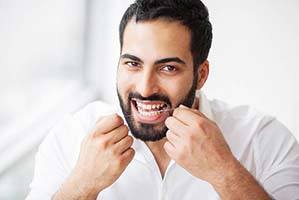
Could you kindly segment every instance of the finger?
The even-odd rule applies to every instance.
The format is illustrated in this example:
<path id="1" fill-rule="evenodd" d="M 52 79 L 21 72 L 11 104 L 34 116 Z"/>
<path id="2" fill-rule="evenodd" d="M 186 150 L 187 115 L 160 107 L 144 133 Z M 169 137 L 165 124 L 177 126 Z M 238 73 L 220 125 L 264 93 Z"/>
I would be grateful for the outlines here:
<path id="1" fill-rule="evenodd" d="M 97 136 L 105 134 L 120 126 L 125 123 L 124 122 L 123 119 L 118 115 L 117 114 L 114 114 L 103 117 L 100 121 L 98 121 L 95 127 L 93 132 L 93 136 Z"/>
<path id="2" fill-rule="evenodd" d="M 132 148 L 128 148 L 124 153 L 123 151 L 123 155 L 122 153 L 120 157 L 124 162 L 125 167 L 127 165 L 129 165 L 127 164 L 131 161 L 135 154 L 135 150 Z"/>
<path id="3" fill-rule="evenodd" d="M 164 146 L 163 146 L 167 154 L 173 159 L 175 154 L 175 147 L 168 141 L 167 140 L 164 144 Z"/>
<path id="4" fill-rule="evenodd" d="M 169 142 L 174 146 L 180 142 L 180 137 L 173 132 L 169 130 L 166 132 L 166 136 Z"/>
<path id="5" fill-rule="evenodd" d="M 132 136 L 130 136 L 128 135 L 117 143 L 112 146 L 112 151 L 116 152 L 117 154 L 121 154 L 123 153 L 132 146 L 133 142 L 133 140 Z"/>
<path id="6" fill-rule="evenodd" d="M 178 119 L 174 117 L 170 116 L 172 117 L 168 117 L 165 121 L 165 124 L 169 130 L 170 130 L 174 132 L 179 136 L 180 136 L 185 133 L 188 132 L 188 126 L 182 122 Z"/>
<path id="7" fill-rule="evenodd" d="M 179 107 L 180 108 L 188 110 L 194 113 L 195 114 L 197 114 L 204 118 L 208 119 L 208 117 L 200 111 L 197 109 L 190 108 L 186 106 L 181 104 Z"/>
<path id="8" fill-rule="evenodd" d="M 182 108 L 183 107 L 179 107 L 175 109 L 173 113 L 173 117 L 177 118 L 185 124 L 189 126 L 194 126 L 198 122 L 199 118 L 201 118 L 205 120 L 200 114 L 196 113 L 190 109 Z"/>
<path id="9" fill-rule="evenodd" d="M 122 139 L 128 135 L 129 130 L 127 126 L 123 124 L 123 125 L 120 126 L 116 128 L 103 136 L 107 137 L 105 136 L 107 136 L 110 144 L 114 144 L 118 142 Z"/>

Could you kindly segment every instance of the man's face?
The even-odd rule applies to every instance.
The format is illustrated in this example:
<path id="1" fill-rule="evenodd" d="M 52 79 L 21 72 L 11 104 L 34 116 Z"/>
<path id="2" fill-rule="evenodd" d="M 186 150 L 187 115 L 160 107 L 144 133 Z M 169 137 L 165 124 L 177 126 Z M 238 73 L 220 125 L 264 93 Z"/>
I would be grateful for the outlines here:
<path id="1" fill-rule="evenodd" d="M 189 30 L 178 22 L 172 22 L 161 20 L 157 20 L 137 23 L 133 20 L 128 23 L 123 36 L 123 45 L 119 62 L 117 77 L 117 91 L 121 107 L 132 134 L 136 137 L 144 141 L 154 141 L 162 139 L 165 135 L 167 129 L 164 123 L 166 118 L 171 115 L 174 108 L 182 104 L 190 107 L 193 103 L 197 82 L 197 77 L 194 73 L 193 68 L 193 60 L 190 48 L 190 41 L 191 39 Z"/>

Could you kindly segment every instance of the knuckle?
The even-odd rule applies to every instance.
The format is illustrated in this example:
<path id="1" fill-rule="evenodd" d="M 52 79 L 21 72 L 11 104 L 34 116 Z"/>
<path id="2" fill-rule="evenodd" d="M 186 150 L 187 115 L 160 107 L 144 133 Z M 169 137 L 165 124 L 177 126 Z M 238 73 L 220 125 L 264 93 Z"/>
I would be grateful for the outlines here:
<path id="1" fill-rule="evenodd" d="M 179 107 L 175 109 L 173 113 L 174 116 L 178 116 L 182 111 L 182 108 Z"/>
<path id="2" fill-rule="evenodd" d="M 118 170 L 122 168 L 122 164 L 123 162 L 121 158 L 117 158 L 115 161 L 115 168 Z"/>
<path id="3" fill-rule="evenodd" d="M 204 125 L 205 122 L 204 119 L 200 118 L 196 121 L 196 126 L 200 128 Z"/>
<path id="4" fill-rule="evenodd" d="M 177 115 L 179 111 L 178 112 L 179 108 L 175 108 L 177 109 L 174 109 L 173 114 L 173 116 L 177 116 Z"/>
<path id="5" fill-rule="evenodd" d="M 123 119 L 118 115 L 117 114 L 113 114 L 112 117 L 112 121 L 117 124 L 122 124 L 123 123 Z"/>
<path id="6" fill-rule="evenodd" d="M 122 143 L 123 147 L 123 148 L 128 147 L 130 142 L 129 139 L 130 138 L 124 138 L 123 141 L 123 145 Z"/>
<path id="7" fill-rule="evenodd" d="M 128 158 L 130 159 L 134 156 L 135 152 L 136 151 L 132 148 L 129 148 L 128 151 Z"/>
<path id="8" fill-rule="evenodd" d="M 128 135 L 129 136 L 126 136 L 127 139 L 129 144 L 132 144 L 133 142 L 133 137 Z"/>
<path id="9" fill-rule="evenodd" d="M 185 157 L 183 152 L 182 151 L 178 151 L 176 155 L 176 159 L 179 160 L 183 160 L 184 156 Z"/>
<path id="10" fill-rule="evenodd" d="M 127 152 L 121 156 L 119 161 L 121 166 L 124 166 L 130 158 L 131 153 L 129 149 L 128 152 Z"/>
<path id="11" fill-rule="evenodd" d="M 169 129 L 166 133 L 166 137 L 169 138 L 171 137 L 171 131 Z"/>
<path id="12" fill-rule="evenodd" d="M 129 128 L 125 125 L 124 126 L 125 132 L 129 132 Z"/>
<path id="13" fill-rule="evenodd" d="M 169 117 L 165 120 L 165 124 L 167 125 L 171 125 L 173 122 L 173 117 L 171 116 Z"/>
<path id="14" fill-rule="evenodd" d="M 133 148 L 129 148 L 127 151 L 126 155 L 125 156 L 124 155 L 125 159 L 127 159 L 133 156 L 135 152 Z"/>
<path id="15" fill-rule="evenodd" d="M 189 150 L 189 147 L 192 146 L 187 143 L 184 143 L 182 146 L 182 147 L 179 152 L 181 153 L 179 154 L 185 155 L 185 152 L 186 154 Z"/>
<path id="16" fill-rule="evenodd" d="M 188 138 L 188 143 L 191 144 L 195 139 L 196 141 L 196 135 L 194 133 L 190 133 L 192 134 L 189 134 L 187 138 Z"/>
<path id="17" fill-rule="evenodd" d="M 110 151 L 113 156 L 116 156 L 118 153 L 118 148 L 112 147 L 114 148 L 110 148 Z"/>
<path id="18" fill-rule="evenodd" d="M 166 141 L 163 146 L 166 150 L 167 150 L 171 149 L 169 148 L 170 146 L 169 147 L 170 143 L 167 141 Z"/>
<path id="19" fill-rule="evenodd" d="M 208 134 L 205 132 L 201 135 L 203 135 L 203 139 L 210 141 L 212 138 L 213 137 L 212 134 Z"/>
<path id="20" fill-rule="evenodd" d="M 126 125 L 122 125 L 121 127 L 121 131 L 125 133 L 128 133 L 129 130 L 127 126 Z"/>
<path id="21" fill-rule="evenodd" d="M 101 149 L 106 149 L 108 146 L 108 140 L 106 138 L 102 137 L 101 139 L 100 137 L 98 144 Z"/>
<path id="22" fill-rule="evenodd" d="M 131 148 L 129 148 L 126 152 L 119 156 L 118 155 L 115 161 L 115 167 L 119 170 L 124 168 L 124 166 L 128 164 L 128 161 L 132 159 L 135 153 L 135 151 Z"/>
<path id="23" fill-rule="evenodd" d="M 194 136 L 191 131 L 189 132 L 188 133 L 184 135 L 184 141 L 183 146 L 188 145 L 190 145 L 194 139 Z"/>

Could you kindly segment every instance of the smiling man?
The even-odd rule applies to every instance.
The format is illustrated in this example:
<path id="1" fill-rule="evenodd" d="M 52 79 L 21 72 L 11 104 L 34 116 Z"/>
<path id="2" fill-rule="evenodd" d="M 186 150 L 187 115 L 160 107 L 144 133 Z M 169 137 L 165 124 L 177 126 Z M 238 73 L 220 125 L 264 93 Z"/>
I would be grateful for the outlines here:
<path id="1" fill-rule="evenodd" d="M 27 199 L 61 199 L 141 200 L 194 200 L 199 199 L 212 200 L 217 199 L 236 200 L 299 199 L 299 145 L 289 131 L 273 117 L 265 116 L 246 106 L 232 107 L 220 101 L 209 101 L 201 91 L 209 75 L 209 63 L 207 59 L 212 40 L 212 29 L 206 7 L 200 0 L 138 0 L 127 9 L 120 23 L 120 40 L 121 48 L 117 74 L 117 92 L 122 113 L 106 114 L 111 112 L 107 106 L 99 102 L 92 103 L 53 129 L 41 145 L 36 158 L 36 169 L 30 192 Z"/>

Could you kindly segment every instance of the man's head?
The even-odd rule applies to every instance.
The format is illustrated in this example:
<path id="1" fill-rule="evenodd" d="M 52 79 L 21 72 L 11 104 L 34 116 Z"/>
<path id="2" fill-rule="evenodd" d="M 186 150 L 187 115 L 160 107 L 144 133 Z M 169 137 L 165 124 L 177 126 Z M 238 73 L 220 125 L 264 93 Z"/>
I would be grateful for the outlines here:
<path id="1" fill-rule="evenodd" d="M 121 21 L 119 29 L 121 50 L 117 76 L 117 90 L 122 110 L 132 133 L 135 137 L 147 141 L 154 141 L 162 139 L 165 135 L 167 129 L 164 123 L 165 119 L 172 113 L 172 109 L 181 104 L 191 107 L 193 103 L 196 89 L 200 89 L 204 84 L 207 78 L 209 69 L 207 59 L 212 39 L 212 28 L 210 23 L 207 9 L 200 0 L 138 0 L 128 8 Z"/>

